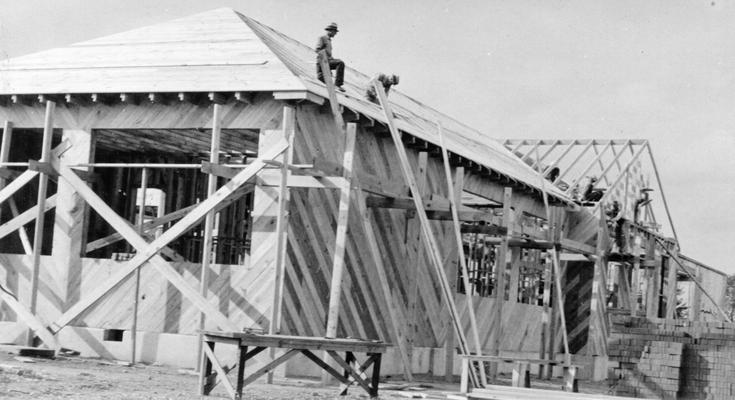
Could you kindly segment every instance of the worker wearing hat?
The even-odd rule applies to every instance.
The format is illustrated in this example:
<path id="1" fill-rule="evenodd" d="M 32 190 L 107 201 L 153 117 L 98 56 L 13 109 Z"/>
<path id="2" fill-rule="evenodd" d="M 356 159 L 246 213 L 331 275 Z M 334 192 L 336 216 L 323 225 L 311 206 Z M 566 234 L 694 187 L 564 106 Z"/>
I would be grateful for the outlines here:
<path id="1" fill-rule="evenodd" d="M 373 78 L 369 81 L 366 90 L 365 97 L 372 102 L 378 104 L 378 99 L 374 84 L 379 81 L 383 86 L 385 92 L 387 97 L 391 87 L 399 83 L 399 76 L 394 74 L 391 75 L 380 73 Z"/>
<path id="2" fill-rule="evenodd" d="M 344 92 L 345 91 L 342 87 L 344 80 L 344 71 L 345 65 L 343 61 L 332 57 L 332 48 L 331 39 L 337 34 L 338 30 L 337 24 L 333 22 L 326 26 L 325 29 L 327 33 L 319 38 L 316 47 L 317 54 L 323 50 L 327 58 L 330 70 L 335 70 L 334 82 L 337 89 Z M 320 81 L 324 82 L 324 78 L 319 63 L 319 56 L 317 56 L 317 63 L 316 67 L 317 71 L 317 76 Z"/>

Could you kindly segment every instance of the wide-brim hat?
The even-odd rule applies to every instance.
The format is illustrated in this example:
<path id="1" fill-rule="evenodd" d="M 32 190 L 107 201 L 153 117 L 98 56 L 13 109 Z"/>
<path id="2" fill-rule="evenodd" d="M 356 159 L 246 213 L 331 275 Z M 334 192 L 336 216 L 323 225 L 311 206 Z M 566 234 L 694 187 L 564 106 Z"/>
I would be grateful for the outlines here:
<path id="1" fill-rule="evenodd" d="M 327 31 L 332 31 L 339 32 L 337 24 L 333 22 L 326 26 L 325 29 Z"/>

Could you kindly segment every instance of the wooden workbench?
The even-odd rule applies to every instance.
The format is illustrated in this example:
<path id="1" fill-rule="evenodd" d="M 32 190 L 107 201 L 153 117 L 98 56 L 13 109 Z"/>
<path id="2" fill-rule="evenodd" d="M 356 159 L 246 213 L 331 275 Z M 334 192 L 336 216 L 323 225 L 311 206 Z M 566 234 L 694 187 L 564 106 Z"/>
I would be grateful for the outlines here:
<path id="1" fill-rule="evenodd" d="M 355 383 L 362 387 L 373 398 L 378 397 L 378 385 L 382 354 L 386 351 L 387 344 L 381 342 L 352 339 L 331 339 L 320 337 L 311 337 L 259 334 L 243 332 L 202 331 L 201 338 L 203 345 L 199 384 L 199 395 L 208 395 L 216 384 L 221 382 L 231 397 L 236 400 L 242 397 L 243 388 L 274 369 L 295 355 L 301 353 L 341 382 L 340 395 L 346 394 L 349 386 Z M 268 348 L 276 348 L 287 349 L 287 351 L 247 377 L 244 376 L 245 362 Z M 238 366 L 230 368 L 222 365 L 215 356 L 214 349 L 216 343 L 224 343 L 238 346 Z M 344 373 L 338 372 L 312 351 L 325 351 L 344 369 Z M 234 387 L 227 376 L 232 369 L 237 369 L 237 381 Z M 367 359 L 361 364 L 357 363 L 354 353 L 366 353 Z M 368 383 L 365 372 L 372 365 L 372 375 Z M 340 356 L 337 352 L 345 352 L 345 357 Z"/>

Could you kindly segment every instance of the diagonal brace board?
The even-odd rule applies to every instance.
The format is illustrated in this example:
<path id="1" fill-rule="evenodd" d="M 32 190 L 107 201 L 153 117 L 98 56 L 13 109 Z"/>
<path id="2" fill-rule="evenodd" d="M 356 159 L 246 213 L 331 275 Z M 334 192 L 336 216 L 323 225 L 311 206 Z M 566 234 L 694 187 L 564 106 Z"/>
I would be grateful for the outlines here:
<path id="1" fill-rule="evenodd" d="M 97 196 L 87 184 L 66 166 L 54 165 L 65 180 L 104 218 L 138 250 L 138 254 L 117 271 L 111 278 L 96 287 L 90 294 L 66 311 L 52 326 L 55 333 L 97 302 L 106 294 L 120 285 L 123 280 L 145 262 L 151 260 L 153 265 L 195 305 L 210 316 L 218 326 L 231 330 L 240 330 L 215 307 L 211 305 L 192 287 L 158 254 L 168 244 L 204 218 L 206 214 L 227 198 L 265 166 L 264 159 L 273 159 L 287 148 L 286 141 L 280 141 L 272 147 L 211 196 L 202 202 L 192 211 L 151 243 L 146 242 L 142 237 Z"/>
<path id="2" fill-rule="evenodd" d="M 4 290 L 0 290 L 0 303 L 4 302 L 17 314 L 24 324 L 34 331 L 39 338 L 50 348 L 56 350 L 60 349 L 60 346 L 54 335 L 48 331 L 41 321 L 22 304 L 19 301 Z"/>

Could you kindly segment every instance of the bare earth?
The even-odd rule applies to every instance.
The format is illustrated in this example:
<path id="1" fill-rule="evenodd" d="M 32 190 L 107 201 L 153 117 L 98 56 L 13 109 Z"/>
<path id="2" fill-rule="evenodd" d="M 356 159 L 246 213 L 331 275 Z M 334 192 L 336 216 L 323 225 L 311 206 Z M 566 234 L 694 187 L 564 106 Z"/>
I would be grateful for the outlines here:
<path id="1" fill-rule="evenodd" d="M 74 357 L 59 357 L 53 360 L 35 358 L 26 363 L 16 360 L 14 355 L 0 352 L 0 399 L 136 399 L 227 399 L 226 392 L 219 385 L 208 398 L 197 395 L 197 377 L 193 371 L 153 365 L 126 366 L 103 360 Z M 273 385 L 257 382 L 246 387 L 243 394 L 244 399 L 280 400 L 301 399 L 342 399 L 346 400 L 369 399 L 359 387 L 353 387 L 348 396 L 336 396 L 337 386 L 320 387 L 318 382 L 310 380 L 288 379 Z M 380 399 L 405 399 L 411 397 L 437 399 L 445 399 L 448 393 L 458 391 L 459 384 L 431 381 L 408 384 L 399 380 L 381 383 Z M 582 385 L 581 391 L 591 393 L 606 393 L 606 385 Z M 534 384 L 537 388 L 557 386 L 553 381 Z"/>

